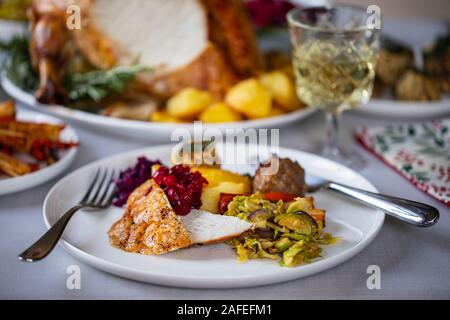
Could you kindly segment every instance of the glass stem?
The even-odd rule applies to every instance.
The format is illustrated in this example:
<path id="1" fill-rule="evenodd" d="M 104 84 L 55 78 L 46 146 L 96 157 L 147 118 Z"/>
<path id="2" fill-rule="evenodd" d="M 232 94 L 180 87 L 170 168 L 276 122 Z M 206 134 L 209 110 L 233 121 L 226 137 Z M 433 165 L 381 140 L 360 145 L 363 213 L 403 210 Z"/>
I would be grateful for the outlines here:
<path id="1" fill-rule="evenodd" d="M 336 155 L 340 154 L 339 143 L 339 124 L 338 113 L 332 112 L 326 112 L 326 140 L 325 149 L 328 149 L 328 153 L 331 155 Z"/>

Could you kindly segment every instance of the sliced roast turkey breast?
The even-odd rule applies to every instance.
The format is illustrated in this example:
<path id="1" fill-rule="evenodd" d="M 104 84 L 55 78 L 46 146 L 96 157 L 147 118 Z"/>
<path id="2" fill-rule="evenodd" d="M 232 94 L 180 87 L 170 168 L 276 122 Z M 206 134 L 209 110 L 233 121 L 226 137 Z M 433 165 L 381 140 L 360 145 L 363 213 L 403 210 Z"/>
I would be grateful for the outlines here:
<path id="1" fill-rule="evenodd" d="M 158 255 L 179 249 L 188 246 L 192 244 L 188 233 L 181 222 L 179 217 L 172 208 L 163 190 L 155 183 L 153 179 L 150 179 L 134 190 L 128 199 L 126 211 L 121 219 L 114 223 L 108 233 L 109 238 L 111 245 L 125 251 L 138 253 L 146 255 Z"/>
<path id="2" fill-rule="evenodd" d="M 251 228 L 252 224 L 235 217 L 218 215 L 199 210 L 193 210 L 186 216 L 178 216 L 173 210 L 165 193 L 153 179 L 150 179 L 133 191 L 128 199 L 126 211 L 120 220 L 114 223 L 108 232 L 109 239 L 112 246 L 128 252 L 133 252 L 148 255 L 157 255 L 180 249 L 195 244 L 208 244 L 222 241 L 236 237 Z"/>
<path id="3" fill-rule="evenodd" d="M 208 39 L 208 23 L 206 11 L 199 0 L 172 0 L 168 1 L 154 0 L 94 0 L 93 5 L 93 21 L 107 36 L 115 41 L 128 55 L 122 58 L 133 59 L 139 58 L 140 63 L 154 67 L 159 66 L 164 67 L 167 71 L 176 69 L 186 65 L 200 55 L 207 45 Z"/>
<path id="4" fill-rule="evenodd" d="M 251 228 L 252 224 L 236 217 L 214 214 L 206 211 L 193 209 L 188 215 L 181 217 L 181 221 L 184 227 L 188 232 L 191 238 L 192 244 L 207 244 L 214 243 L 237 237 Z"/>
<path id="5" fill-rule="evenodd" d="M 93 2 L 92 23 L 117 45 L 120 54 L 119 63 L 127 64 L 137 60 L 142 64 L 154 68 L 154 74 L 138 77 L 146 85 L 147 91 L 161 98 L 168 98 L 185 87 L 194 87 L 209 91 L 218 97 L 222 97 L 230 87 L 241 78 L 256 75 L 261 69 L 261 57 L 252 28 L 240 0 L 223 1 L 209 0 L 172 0 L 168 1 L 154 0 L 127 0 L 125 6 L 122 0 L 97 0 Z"/>

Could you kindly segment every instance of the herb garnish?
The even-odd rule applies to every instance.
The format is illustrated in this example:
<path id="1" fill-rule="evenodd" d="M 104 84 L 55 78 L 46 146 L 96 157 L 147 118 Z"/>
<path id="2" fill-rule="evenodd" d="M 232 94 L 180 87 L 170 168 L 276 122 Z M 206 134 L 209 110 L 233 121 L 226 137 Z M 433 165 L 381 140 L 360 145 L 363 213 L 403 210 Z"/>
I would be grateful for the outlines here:
<path id="1" fill-rule="evenodd" d="M 107 70 L 95 70 L 84 73 L 77 73 L 68 75 L 66 85 L 71 100 L 75 101 L 87 99 L 93 99 L 96 103 L 100 101 L 111 93 L 119 93 L 123 92 L 129 82 L 134 79 L 137 73 L 148 70 L 146 67 L 139 65 L 132 65 L 130 66 L 120 66 Z"/>
<path id="2" fill-rule="evenodd" d="M 139 73 L 145 71 L 149 71 L 149 68 L 136 64 L 128 66 L 117 66 L 107 70 L 94 70 L 83 73 L 72 73 L 66 74 L 63 84 L 68 93 L 72 103 L 89 101 L 98 102 L 114 93 L 120 93 L 124 91 L 126 87 L 135 77 Z M 39 83 L 39 78 L 32 66 L 29 50 L 29 40 L 27 36 L 16 36 L 7 43 L 0 43 L 0 51 L 6 53 L 5 65 L 6 75 L 15 85 L 27 91 L 35 91 Z"/>
<path id="3" fill-rule="evenodd" d="M 16 36 L 6 43 L 0 42 L 0 53 L 6 53 L 3 63 L 6 71 L 6 75 L 14 84 L 27 91 L 33 91 L 37 89 L 38 85 L 38 75 L 34 70 L 31 63 L 31 57 L 28 49 L 29 45 L 28 38 L 23 36 Z"/>

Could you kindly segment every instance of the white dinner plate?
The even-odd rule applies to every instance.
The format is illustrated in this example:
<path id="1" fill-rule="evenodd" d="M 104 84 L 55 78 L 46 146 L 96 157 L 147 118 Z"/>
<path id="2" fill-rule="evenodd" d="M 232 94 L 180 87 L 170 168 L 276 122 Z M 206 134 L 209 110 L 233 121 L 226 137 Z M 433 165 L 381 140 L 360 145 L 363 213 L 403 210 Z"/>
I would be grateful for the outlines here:
<path id="1" fill-rule="evenodd" d="M 444 97 L 441 101 L 425 102 L 403 101 L 385 99 L 373 99 L 367 104 L 359 108 L 355 109 L 355 111 L 370 115 L 392 118 L 392 117 L 406 119 L 414 119 L 433 118 L 443 116 L 450 116 L 450 100 L 448 97 Z"/>
<path id="2" fill-rule="evenodd" d="M 193 133 L 194 127 L 191 123 L 176 123 L 149 122 L 114 118 L 78 110 L 72 109 L 57 105 L 47 105 L 38 103 L 32 94 L 24 91 L 11 82 L 6 76 L 2 76 L 2 86 L 7 93 L 17 101 L 38 111 L 42 111 L 68 120 L 72 120 L 85 125 L 88 127 L 107 133 L 119 134 L 125 136 L 137 137 L 141 139 L 147 138 L 152 139 L 167 140 L 176 129 L 186 129 Z M 280 128 L 280 127 L 307 117 L 315 111 L 310 108 L 305 108 L 293 112 L 268 118 L 217 124 L 203 124 L 204 129 L 212 128 L 221 130 L 223 132 L 230 129 L 267 128 Z"/>
<path id="3" fill-rule="evenodd" d="M 0 195 L 8 194 L 29 189 L 48 181 L 54 178 L 65 171 L 72 163 L 76 155 L 78 147 L 73 147 L 67 150 L 62 150 L 58 151 L 59 160 L 53 164 L 42 168 L 41 169 L 26 175 L 15 177 L 9 177 L 0 173 Z M 64 123 L 62 121 L 53 117 L 32 111 L 22 110 L 18 110 L 17 115 L 17 120 L 39 123 L 62 124 Z M 79 142 L 78 138 L 74 130 L 67 124 L 61 133 L 61 141 L 68 142 Z"/>
<path id="4" fill-rule="evenodd" d="M 311 263 L 292 268 L 281 268 L 275 260 L 253 260 L 243 263 L 239 263 L 232 248 L 223 243 L 185 249 L 158 256 L 148 256 L 124 252 L 109 245 L 107 233 L 112 224 L 123 215 L 124 209 L 112 207 L 102 212 L 79 212 L 71 220 L 60 243 L 69 253 L 82 261 L 100 269 L 119 276 L 140 281 L 169 286 L 200 288 L 223 288 L 255 286 L 288 281 L 314 274 L 331 268 L 349 259 L 365 248 L 375 237 L 382 226 L 384 218 L 383 213 L 325 191 L 314 194 L 316 207 L 326 209 L 327 214 L 325 231 L 342 239 L 335 244 L 324 247 L 323 257 Z M 147 148 L 125 153 L 97 161 L 79 169 L 64 178 L 54 186 L 45 199 L 43 210 L 45 223 L 49 228 L 69 208 L 79 201 L 90 183 L 97 168 L 106 167 L 124 169 L 135 164 L 137 157 L 144 155 L 151 159 L 159 159 L 168 165 L 172 146 L 166 145 Z M 376 191 L 375 187 L 359 174 L 339 164 L 312 154 L 289 149 L 279 148 L 279 155 L 298 161 L 307 172 L 371 191 Z M 254 172 L 256 166 L 242 165 L 224 165 L 224 168 L 242 173 Z M 264 158 L 267 154 L 262 151 L 255 145 L 249 145 L 248 159 L 252 159 L 259 154 Z M 218 144 L 218 155 L 223 145 Z M 239 145 L 239 151 L 244 150 L 244 145 Z"/>

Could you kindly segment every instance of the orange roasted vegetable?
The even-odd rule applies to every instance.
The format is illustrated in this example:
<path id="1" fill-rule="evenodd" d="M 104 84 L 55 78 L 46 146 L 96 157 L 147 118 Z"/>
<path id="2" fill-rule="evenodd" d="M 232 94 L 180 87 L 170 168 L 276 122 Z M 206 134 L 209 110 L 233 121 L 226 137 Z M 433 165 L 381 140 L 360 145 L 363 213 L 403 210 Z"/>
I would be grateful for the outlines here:
<path id="1" fill-rule="evenodd" d="M 263 195 L 264 199 L 273 202 L 277 202 L 281 200 L 285 202 L 292 201 L 294 200 L 296 196 L 291 194 L 280 192 L 268 192 Z"/>
<path id="2" fill-rule="evenodd" d="M 10 176 L 19 176 L 27 174 L 38 169 L 38 166 L 34 164 L 29 164 L 21 161 L 4 152 L 0 152 L 0 171 Z"/>
<path id="3" fill-rule="evenodd" d="M 218 203 L 219 212 L 220 214 L 224 214 L 228 209 L 228 205 L 232 200 L 233 202 L 234 197 L 239 196 L 239 194 L 223 193 L 221 193 L 219 199 L 219 205 Z"/>
<path id="4" fill-rule="evenodd" d="M 0 103 L 0 122 L 1 120 L 6 121 L 13 120 L 15 119 L 16 111 L 15 105 L 14 101 L 10 100 L 3 102 Z"/>
<path id="5" fill-rule="evenodd" d="M 56 156 L 56 150 L 61 149 L 67 149 L 76 145 L 76 143 L 66 143 L 59 140 L 60 133 L 65 127 L 61 125 L 21 122 L 13 120 L 14 121 L 0 121 L 0 144 L 15 151 L 28 153 L 41 162 L 45 160 L 48 164 L 50 164 L 58 160 Z"/>

